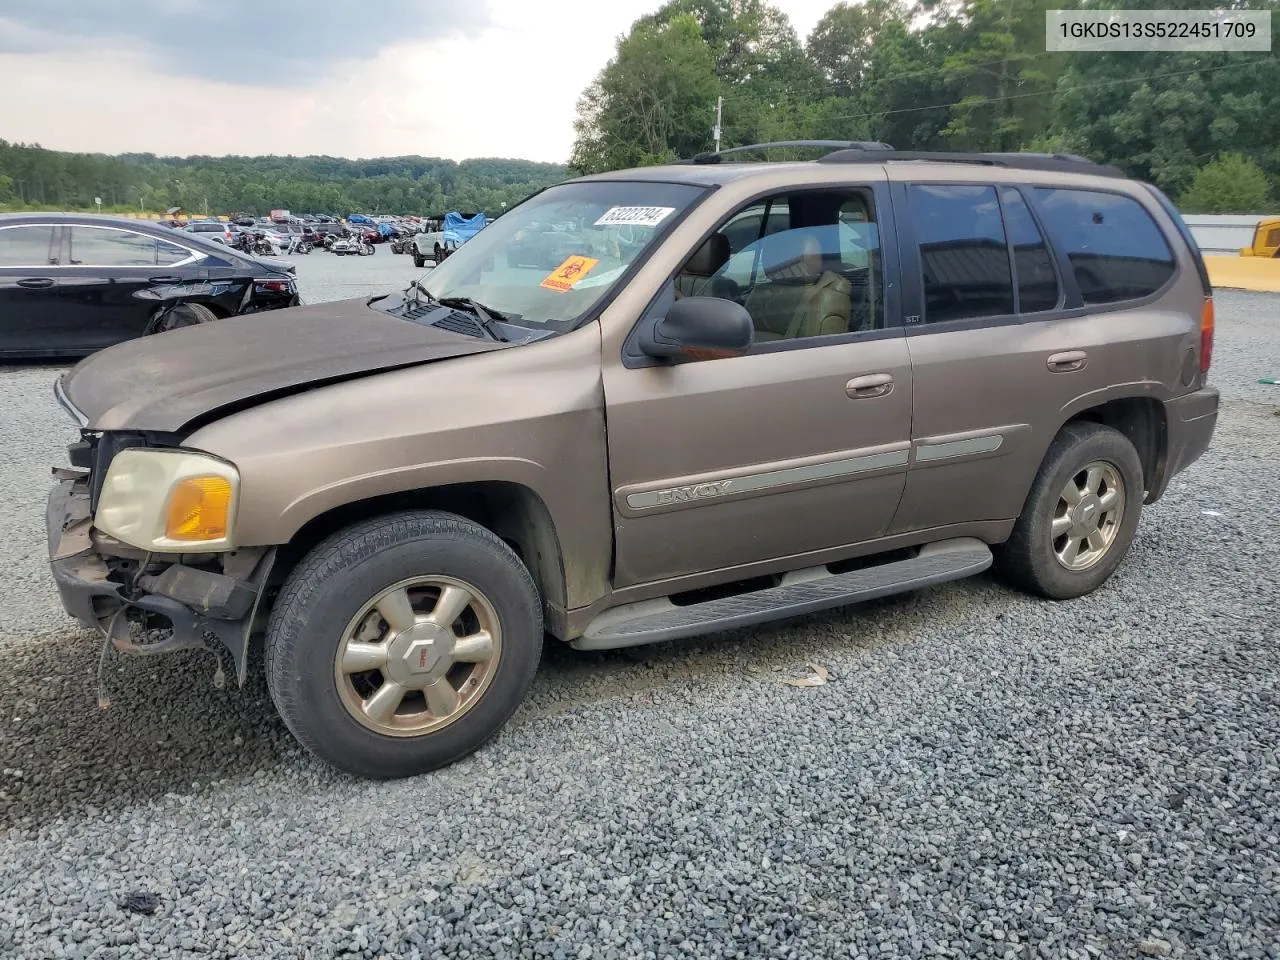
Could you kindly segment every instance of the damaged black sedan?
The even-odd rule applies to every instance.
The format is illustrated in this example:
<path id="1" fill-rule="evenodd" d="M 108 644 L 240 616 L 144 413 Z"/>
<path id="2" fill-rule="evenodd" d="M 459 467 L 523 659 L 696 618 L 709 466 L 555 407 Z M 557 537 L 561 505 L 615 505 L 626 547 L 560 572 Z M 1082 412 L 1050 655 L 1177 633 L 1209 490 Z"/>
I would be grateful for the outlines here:
<path id="1" fill-rule="evenodd" d="M 251 256 L 191 234 L 179 233 L 155 223 L 88 215 L 26 214 L 0 216 L 0 357 L 80 357 L 124 340 L 230 316 L 299 305 L 300 301 L 292 264 Z"/>

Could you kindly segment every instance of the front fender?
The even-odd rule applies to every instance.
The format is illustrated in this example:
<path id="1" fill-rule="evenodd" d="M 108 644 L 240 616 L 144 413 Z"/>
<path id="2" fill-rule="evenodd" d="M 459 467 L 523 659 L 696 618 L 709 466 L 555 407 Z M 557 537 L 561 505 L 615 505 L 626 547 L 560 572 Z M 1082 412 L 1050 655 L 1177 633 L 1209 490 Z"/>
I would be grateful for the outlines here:
<path id="1" fill-rule="evenodd" d="M 484 457 L 450 460 L 427 464 L 417 464 L 345 478 L 307 492 L 287 505 L 270 530 L 255 529 L 255 537 L 286 544 L 310 521 L 335 508 L 352 503 L 384 496 L 460 484 L 497 481 L 514 483 L 528 488 L 547 502 L 543 487 L 548 485 L 547 472 L 543 466 L 530 460 L 515 458 Z"/>
<path id="2" fill-rule="evenodd" d="M 590 326 L 546 341 L 362 377 L 275 399 L 216 419 L 186 438 L 186 446 L 207 451 L 236 464 L 242 477 L 235 528 L 235 541 L 244 546 L 278 546 L 292 542 L 305 524 L 337 508 L 385 497 L 474 484 L 521 487 L 544 504 L 563 551 L 567 597 L 571 607 L 593 603 L 607 588 L 612 552 L 612 528 L 598 326 Z"/>

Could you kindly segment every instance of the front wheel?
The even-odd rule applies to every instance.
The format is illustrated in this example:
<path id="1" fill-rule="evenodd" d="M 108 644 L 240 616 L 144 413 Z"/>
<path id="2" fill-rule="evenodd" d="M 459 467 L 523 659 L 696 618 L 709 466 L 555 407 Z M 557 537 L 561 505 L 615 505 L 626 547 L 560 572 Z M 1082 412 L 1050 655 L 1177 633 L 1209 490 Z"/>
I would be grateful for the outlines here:
<path id="1" fill-rule="evenodd" d="M 1126 555 L 1136 532 L 1145 491 L 1143 467 L 1133 444 L 1120 431 L 1091 421 L 1066 424 L 1049 448 L 1009 541 L 995 549 L 995 570 L 1015 585 L 1049 599 L 1070 599 L 1093 591 L 1109 578 Z"/>
<path id="2" fill-rule="evenodd" d="M 266 637 L 267 680 L 271 695 L 288 728 L 303 745 L 331 765 L 362 777 L 385 778 L 409 776 L 447 765 L 473 752 L 498 732 L 528 693 L 539 659 L 543 635 L 541 609 L 533 579 L 513 550 L 491 532 L 459 516 L 435 511 L 415 511 L 372 519 L 341 531 L 316 547 L 289 576 L 273 609 Z"/>

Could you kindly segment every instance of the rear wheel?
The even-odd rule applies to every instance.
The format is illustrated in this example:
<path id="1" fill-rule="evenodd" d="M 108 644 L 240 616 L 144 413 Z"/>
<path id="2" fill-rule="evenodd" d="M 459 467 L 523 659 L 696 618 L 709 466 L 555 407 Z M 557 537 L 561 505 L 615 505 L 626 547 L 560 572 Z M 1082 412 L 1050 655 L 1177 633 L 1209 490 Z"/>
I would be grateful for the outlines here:
<path id="1" fill-rule="evenodd" d="M 267 675 L 272 697 L 287 726 L 304 746 L 331 764 L 355 775 L 385 778 L 413 775 L 452 763 L 478 748 L 498 731 L 525 697 L 536 671 L 542 643 L 542 611 L 531 576 L 511 548 L 487 530 L 458 516 L 432 510 L 392 515 L 361 523 L 338 533 L 314 549 L 291 575 L 279 595 L 267 632 Z"/>
<path id="2" fill-rule="evenodd" d="M 153 331 L 157 333 L 201 324 L 217 319 L 217 315 L 210 309 L 200 304 L 194 303 L 182 303 L 174 307 L 161 321 Z"/>
<path id="3" fill-rule="evenodd" d="M 1052 599 L 1068 599 L 1090 593 L 1108 579 L 1126 555 L 1136 531 L 1144 495 L 1143 468 L 1134 446 L 1123 434 L 1105 425 L 1078 421 L 1065 426 L 1048 450 L 1010 539 L 995 550 L 995 568 L 1006 579 L 1025 590 Z"/>
<path id="4" fill-rule="evenodd" d="M 415 267 L 421 269 L 425 267 L 426 260 L 415 248 L 412 255 L 413 257 L 413 262 Z"/>

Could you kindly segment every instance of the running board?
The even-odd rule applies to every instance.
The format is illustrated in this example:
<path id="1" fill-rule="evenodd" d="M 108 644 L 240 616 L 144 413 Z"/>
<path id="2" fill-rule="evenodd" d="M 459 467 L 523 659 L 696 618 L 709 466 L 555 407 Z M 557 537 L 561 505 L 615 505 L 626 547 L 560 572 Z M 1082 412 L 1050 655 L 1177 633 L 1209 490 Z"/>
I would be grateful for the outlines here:
<path id="1" fill-rule="evenodd" d="M 960 538 L 928 544 L 915 557 L 837 574 L 822 566 L 787 573 L 779 585 L 752 592 L 681 606 L 664 597 L 607 609 L 590 622 L 583 636 L 570 644 L 578 650 L 602 650 L 668 641 L 787 618 L 926 587 L 980 573 L 990 566 L 993 558 L 987 545 L 978 539 Z"/>

